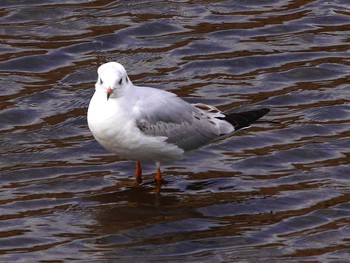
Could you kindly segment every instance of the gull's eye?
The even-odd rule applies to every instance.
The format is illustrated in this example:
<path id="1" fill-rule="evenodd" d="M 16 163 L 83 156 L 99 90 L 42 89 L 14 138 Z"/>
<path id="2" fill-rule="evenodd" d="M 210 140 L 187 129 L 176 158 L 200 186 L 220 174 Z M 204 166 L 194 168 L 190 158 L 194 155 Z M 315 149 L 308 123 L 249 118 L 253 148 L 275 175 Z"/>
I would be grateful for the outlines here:
<path id="1" fill-rule="evenodd" d="M 122 77 L 119 82 L 119 85 L 123 84 L 122 83 Z"/>
<path id="2" fill-rule="evenodd" d="M 99 82 L 101 86 L 103 83 L 102 79 L 100 77 L 100 81 Z"/>

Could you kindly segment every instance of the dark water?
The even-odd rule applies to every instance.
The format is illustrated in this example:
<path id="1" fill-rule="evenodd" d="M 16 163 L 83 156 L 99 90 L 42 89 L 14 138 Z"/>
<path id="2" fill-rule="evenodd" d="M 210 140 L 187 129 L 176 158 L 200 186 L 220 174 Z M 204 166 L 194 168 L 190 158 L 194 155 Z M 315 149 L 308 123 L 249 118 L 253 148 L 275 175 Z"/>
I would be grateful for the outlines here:
<path id="1" fill-rule="evenodd" d="M 347 262 L 350 254 L 350 52 L 350 5 L 348 0 L 326 1 L 276 1 L 272 0 L 202 1 L 154 1 L 32 0 L 18 1 L 2 0 L 0 7 L 0 262 L 138 262 Z M 169 90 L 191 101 L 208 103 L 224 110 L 234 107 L 271 107 L 271 111 L 265 119 L 276 123 L 259 123 L 228 138 L 203 148 L 177 163 L 163 167 L 166 182 L 158 195 L 154 188 L 154 165 L 145 166 L 145 183 L 137 188 L 134 179 L 134 163 L 118 159 L 102 149 L 92 137 L 86 123 L 86 110 L 94 89 L 97 66 L 112 59 L 125 65 L 133 82 Z"/>

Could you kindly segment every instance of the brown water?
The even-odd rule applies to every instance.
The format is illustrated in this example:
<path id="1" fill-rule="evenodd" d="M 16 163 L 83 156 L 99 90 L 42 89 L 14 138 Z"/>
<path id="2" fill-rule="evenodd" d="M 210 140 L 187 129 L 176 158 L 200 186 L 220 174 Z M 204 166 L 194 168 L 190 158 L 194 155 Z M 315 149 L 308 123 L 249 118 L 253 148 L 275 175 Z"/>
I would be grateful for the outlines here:
<path id="1" fill-rule="evenodd" d="M 160 1 L 28 0 L 22 1 L 2 0 L 0 7 L 0 262 L 9 262 L 255 262 L 344 262 L 350 259 L 350 53 L 350 5 L 348 0 L 324 1 L 276 1 L 272 0 L 202 1 Z M 86 110 L 94 89 L 97 66 L 112 59 L 125 65 L 133 82 L 172 91 L 192 102 L 208 103 L 224 110 L 234 107 L 270 107 L 271 111 L 264 119 L 273 122 L 261 123 L 193 153 L 182 161 L 163 167 L 166 182 L 158 195 L 154 189 L 154 165 L 145 165 L 145 183 L 137 187 L 134 180 L 134 163 L 117 159 L 100 147 L 90 134 L 86 122 Z"/>

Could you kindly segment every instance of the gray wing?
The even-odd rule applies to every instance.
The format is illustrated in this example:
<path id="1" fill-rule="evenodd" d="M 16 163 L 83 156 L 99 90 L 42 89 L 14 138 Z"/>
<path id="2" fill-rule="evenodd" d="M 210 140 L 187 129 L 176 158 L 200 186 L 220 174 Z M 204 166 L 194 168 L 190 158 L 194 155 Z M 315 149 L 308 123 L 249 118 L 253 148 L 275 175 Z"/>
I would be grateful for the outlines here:
<path id="1" fill-rule="evenodd" d="M 166 141 L 176 145 L 186 151 L 195 149 L 208 143 L 219 136 L 220 136 L 220 129 L 214 119 L 192 105 L 179 98 L 174 94 L 164 91 L 157 90 L 157 91 L 154 95 L 151 88 L 146 96 L 139 100 L 134 107 L 133 112 L 136 113 L 136 124 L 140 131 L 149 136 L 158 136 L 167 137 Z"/>

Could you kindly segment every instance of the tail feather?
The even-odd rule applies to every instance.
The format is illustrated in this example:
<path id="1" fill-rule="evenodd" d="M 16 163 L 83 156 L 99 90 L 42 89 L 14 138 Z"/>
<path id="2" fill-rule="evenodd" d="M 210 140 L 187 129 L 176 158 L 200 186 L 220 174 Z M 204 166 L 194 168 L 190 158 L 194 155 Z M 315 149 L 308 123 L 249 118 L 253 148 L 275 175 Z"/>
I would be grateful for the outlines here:
<path id="1" fill-rule="evenodd" d="M 249 125 L 262 117 L 270 111 L 271 110 L 267 108 L 263 108 L 263 109 L 247 111 L 245 112 L 231 113 L 227 115 L 224 116 L 226 117 L 219 117 L 219 119 L 222 119 L 227 121 L 230 123 L 234 126 L 235 130 L 236 130 L 251 126 Z"/>

